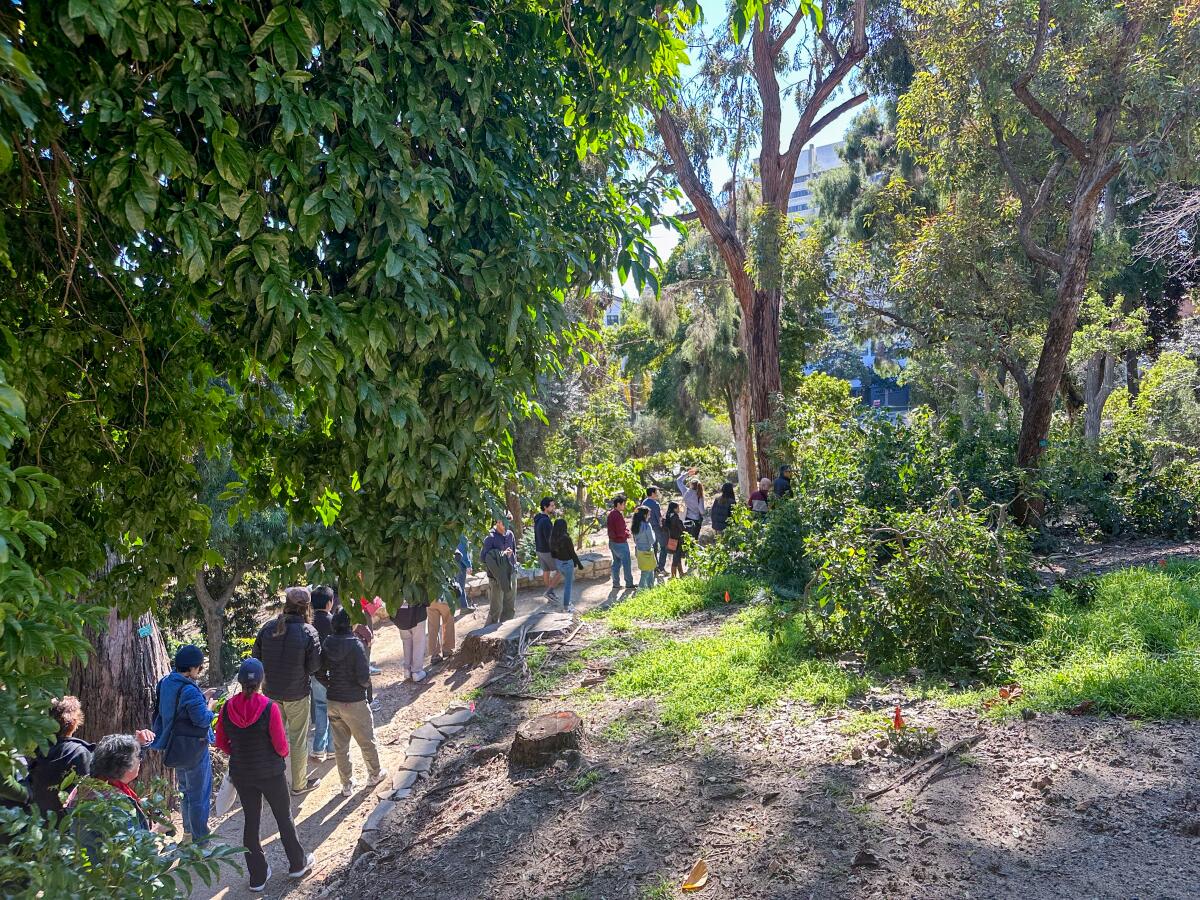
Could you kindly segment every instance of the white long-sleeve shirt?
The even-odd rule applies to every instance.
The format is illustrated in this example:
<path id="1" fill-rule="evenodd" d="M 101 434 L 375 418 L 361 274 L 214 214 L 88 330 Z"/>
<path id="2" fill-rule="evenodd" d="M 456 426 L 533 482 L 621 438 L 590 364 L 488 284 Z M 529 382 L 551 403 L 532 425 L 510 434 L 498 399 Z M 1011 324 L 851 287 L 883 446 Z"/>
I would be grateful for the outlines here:
<path id="1" fill-rule="evenodd" d="M 702 522 L 705 515 L 705 507 L 701 496 L 691 487 L 686 483 L 686 473 L 678 476 L 676 483 L 682 497 L 685 509 L 685 519 Z"/>

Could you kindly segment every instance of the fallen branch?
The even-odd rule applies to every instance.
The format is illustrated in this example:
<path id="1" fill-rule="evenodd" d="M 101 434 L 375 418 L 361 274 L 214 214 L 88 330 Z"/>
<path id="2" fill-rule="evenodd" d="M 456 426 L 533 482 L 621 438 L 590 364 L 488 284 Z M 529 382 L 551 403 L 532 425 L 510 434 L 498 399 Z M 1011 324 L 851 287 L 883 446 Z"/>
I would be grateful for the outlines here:
<path id="1" fill-rule="evenodd" d="M 948 758 L 971 748 L 983 740 L 985 736 L 982 732 L 956 742 L 925 760 L 919 762 L 913 766 L 892 783 L 884 787 L 868 793 L 863 796 L 863 801 L 869 801 L 877 798 L 907 783 L 917 776 L 929 771 Z"/>
<path id="2" fill-rule="evenodd" d="M 583 627 L 583 621 L 581 620 L 571 634 L 564 640 L 557 642 L 556 646 L 562 646 L 570 643 Z"/>
<path id="3" fill-rule="evenodd" d="M 434 787 L 424 793 L 421 797 L 419 802 L 424 802 L 437 794 L 442 793 L 467 784 L 466 780 L 461 779 Z"/>

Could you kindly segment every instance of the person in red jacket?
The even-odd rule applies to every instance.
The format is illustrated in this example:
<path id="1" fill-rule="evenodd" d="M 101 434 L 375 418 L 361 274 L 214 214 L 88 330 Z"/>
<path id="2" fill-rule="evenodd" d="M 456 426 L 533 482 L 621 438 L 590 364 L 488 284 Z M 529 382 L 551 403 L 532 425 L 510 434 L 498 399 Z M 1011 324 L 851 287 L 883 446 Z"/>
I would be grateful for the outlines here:
<path id="1" fill-rule="evenodd" d="M 612 507 L 607 516 L 607 529 L 612 560 L 611 571 L 614 591 L 620 589 L 620 575 L 623 567 L 626 590 L 631 591 L 635 589 L 633 582 L 631 557 L 628 542 L 630 535 L 624 515 L 626 497 L 621 493 L 612 499 Z"/>
<path id="2" fill-rule="evenodd" d="M 229 775 L 237 792 L 244 814 L 243 845 L 245 849 L 251 892 L 264 891 L 271 874 L 260 839 L 260 822 L 262 803 L 266 798 L 278 827 L 280 839 L 290 864 L 289 877 L 297 880 L 309 874 L 314 866 L 314 855 L 304 851 L 298 838 L 291 810 L 289 787 L 284 762 L 289 753 L 289 743 L 279 705 L 261 693 L 265 669 L 257 658 L 243 660 L 237 678 L 243 689 L 226 702 L 218 719 L 215 740 L 216 747 L 229 755 Z M 297 752 L 303 754 L 303 747 L 298 747 Z"/>

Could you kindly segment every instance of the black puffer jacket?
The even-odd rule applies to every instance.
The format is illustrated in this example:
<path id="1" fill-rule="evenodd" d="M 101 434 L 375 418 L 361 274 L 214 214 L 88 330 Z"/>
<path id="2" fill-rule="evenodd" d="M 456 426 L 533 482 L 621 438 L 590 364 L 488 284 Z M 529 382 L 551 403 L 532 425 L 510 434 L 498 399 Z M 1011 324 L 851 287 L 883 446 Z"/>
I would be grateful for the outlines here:
<path id="1" fill-rule="evenodd" d="M 57 739 L 44 754 L 38 753 L 30 766 L 29 779 L 33 802 L 45 813 L 55 812 L 61 814 L 64 810 L 59 794 L 59 788 L 67 773 L 73 771 L 79 776 L 89 775 L 94 745 L 74 737 Z"/>
<path id="2" fill-rule="evenodd" d="M 320 665 L 320 641 L 317 631 L 300 616 L 290 615 L 285 618 L 284 634 L 276 635 L 277 619 L 272 619 L 263 626 L 255 640 L 251 655 L 262 662 L 265 676 L 263 693 L 278 702 L 298 700 L 308 697 L 311 691 L 309 677 L 317 671 Z"/>
<path id="3" fill-rule="evenodd" d="M 357 702 L 365 700 L 370 682 L 369 666 L 365 649 L 359 639 L 351 633 L 334 633 L 325 639 L 322 646 L 321 668 L 317 676 L 327 688 L 327 700 L 338 702 Z"/>

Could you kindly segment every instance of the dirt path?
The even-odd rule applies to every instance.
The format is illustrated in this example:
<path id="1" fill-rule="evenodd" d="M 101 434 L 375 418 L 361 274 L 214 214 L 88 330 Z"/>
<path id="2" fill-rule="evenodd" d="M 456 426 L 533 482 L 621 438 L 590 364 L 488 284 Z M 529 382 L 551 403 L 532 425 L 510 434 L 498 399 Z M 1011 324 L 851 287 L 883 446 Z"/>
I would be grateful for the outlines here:
<path id="1" fill-rule="evenodd" d="M 363 823 L 378 802 L 376 794 L 364 788 L 350 798 L 342 797 L 334 760 L 319 764 L 310 759 L 310 770 L 322 776 L 321 784 L 306 796 L 293 799 L 293 810 L 302 846 L 316 854 L 317 865 L 312 876 L 299 884 L 286 879 L 287 864 L 269 808 L 264 807 L 262 818 L 263 845 L 274 873 L 264 894 L 250 894 L 244 873 L 224 868 L 221 881 L 214 886 L 198 885 L 191 900 L 229 900 L 254 897 L 285 897 L 299 892 L 316 894 L 327 877 L 350 862 Z M 383 764 L 391 772 L 401 760 L 408 735 L 422 721 L 444 710 L 449 703 L 465 695 L 491 676 L 491 666 L 459 671 L 441 665 L 430 670 L 430 676 L 423 684 L 406 683 L 401 680 L 402 649 L 399 634 L 396 628 L 385 626 L 378 631 L 371 660 L 384 671 L 373 679 L 375 696 L 380 700 L 381 709 L 376 714 L 376 732 Z M 239 805 L 226 816 L 215 821 L 215 830 L 221 841 L 233 846 L 241 846 L 243 818 Z M 615 597 L 606 581 L 576 583 L 583 591 L 576 604 L 582 612 Z M 486 615 L 486 599 L 475 613 L 458 614 L 455 636 L 460 643 L 467 632 L 483 625 Z M 526 591 L 517 596 L 517 614 L 529 613 L 545 604 L 540 592 Z M 351 757 L 357 777 L 364 778 L 366 770 L 356 744 L 351 746 Z M 384 796 L 391 791 L 390 781 L 375 791 Z"/>

